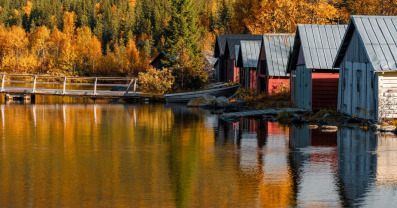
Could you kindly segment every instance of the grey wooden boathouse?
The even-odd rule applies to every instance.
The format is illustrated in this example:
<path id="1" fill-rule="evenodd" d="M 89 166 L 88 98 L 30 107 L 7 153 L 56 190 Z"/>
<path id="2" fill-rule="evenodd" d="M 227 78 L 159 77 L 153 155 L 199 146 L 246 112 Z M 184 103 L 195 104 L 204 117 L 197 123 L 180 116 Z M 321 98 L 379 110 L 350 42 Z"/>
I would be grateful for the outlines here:
<path id="1" fill-rule="evenodd" d="M 356 115 L 361 118 L 380 120 L 397 118 L 397 33 L 397 16 L 351 16 L 351 20 L 334 63 L 334 67 L 340 67 L 340 72 L 338 102 L 338 110 L 350 115 Z"/>

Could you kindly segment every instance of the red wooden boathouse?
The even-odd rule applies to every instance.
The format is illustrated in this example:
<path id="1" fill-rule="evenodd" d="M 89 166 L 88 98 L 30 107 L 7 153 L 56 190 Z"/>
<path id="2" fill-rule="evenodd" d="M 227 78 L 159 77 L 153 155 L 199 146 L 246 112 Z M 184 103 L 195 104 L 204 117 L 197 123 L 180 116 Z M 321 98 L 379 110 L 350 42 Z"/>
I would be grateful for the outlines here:
<path id="1" fill-rule="evenodd" d="M 297 107 L 312 110 L 331 109 L 336 110 L 337 108 L 339 69 L 333 67 L 333 63 L 346 30 L 347 25 L 298 25 L 295 37 L 294 45 L 290 64 L 288 70 L 291 76 L 291 101 L 297 105 Z"/>
<path id="2" fill-rule="evenodd" d="M 260 51 L 258 64 L 256 74 L 258 82 L 256 87 L 257 87 L 258 92 L 265 93 L 270 95 L 276 93 L 280 91 L 282 86 L 289 87 L 290 81 L 290 77 L 287 71 L 288 62 L 292 49 L 294 42 L 294 34 L 265 34 L 262 39 Z"/>

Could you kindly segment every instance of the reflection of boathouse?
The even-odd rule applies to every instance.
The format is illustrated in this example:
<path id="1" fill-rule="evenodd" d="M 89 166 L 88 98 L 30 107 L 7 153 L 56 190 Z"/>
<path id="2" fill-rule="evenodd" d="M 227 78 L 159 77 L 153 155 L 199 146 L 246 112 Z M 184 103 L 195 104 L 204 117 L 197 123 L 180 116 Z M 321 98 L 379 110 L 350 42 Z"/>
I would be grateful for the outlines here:
<path id="1" fill-rule="evenodd" d="M 371 184 L 376 173 L 376 166 L 377 160 L 375 152 L 377 147 L 377 136 L 372 132 L 365 132 L 361 130 L 342 129 L 338 131 L 338 173 L 340 194 L 344 199 L 344 205 L 349 207 L 351 206 L 355 206 L 358 200 L 363 199 L 368 188 Z"/>
<path id="2" fill-rule="evenodd" d="M 292 126 L 290 129 L 290 136 L 289 145 L 290 149 L 289 160 L 290 167 L 294 180 L 293 186 L 297 194 L 296 198 L 297 206 L 308 207 L 321 205 L 330 207 L 339 206 L 339 194 L 336 186 L 337 182 L 336 174 L 338 169 L 337 158 L 338 158 L 337 145 L 337 136 L 336 132 L 321 132 L 319 129 L 313 130 L 307 126 L 299 127 Z M 321 198 L 321 199 L 326 199 L 320 202 L 316 201 Z"/>

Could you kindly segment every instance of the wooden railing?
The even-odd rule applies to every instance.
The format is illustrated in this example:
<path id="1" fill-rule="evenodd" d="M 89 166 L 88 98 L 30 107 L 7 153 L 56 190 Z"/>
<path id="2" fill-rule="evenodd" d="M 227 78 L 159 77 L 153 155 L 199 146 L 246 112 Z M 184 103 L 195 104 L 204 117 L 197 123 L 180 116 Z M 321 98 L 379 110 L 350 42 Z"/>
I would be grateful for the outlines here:
<path id="1" fill-rule="evenodd" d="M 32 93 L 36 93 L 37 87 L 36 89 L 37 84 L 54 85 L 63 85 L 62 95 L 65 95 L 67 90 L 66 87 L 68 85 L 92 86 L 93 86 L 93 94 L 97 96 L 97 87 L 114 87 L 118 86 L 123 87 L 127 87 L 125 92 L 127 95 L 132 88 L 134 93 L 136 93 L 137 87 L 137 83 L 138 79 L 131 77 L 85 77 L 63 76 L 42 75 L 24 74 L 0 74 L 2 78 L 1 81 L 1 92 L 5 92 L 5 83 L 24 83 L 33 84 Z M 11 80 L 6 80 L 6 78 L 11 78 L 13 77 L 28 77 L 34 79 L 31 81 Z M 76 83 L 67 82 L 67 80 L 92 80 L 94 83 L 80 83 L 76 82 Z M 98 83 L 98 81 L 116 82 L 117 81 L 126 81 L 126 84 L 110 84 Z M 39 81 L 45 79 L 62 79 L 62 82 L 46 81 Z"/>

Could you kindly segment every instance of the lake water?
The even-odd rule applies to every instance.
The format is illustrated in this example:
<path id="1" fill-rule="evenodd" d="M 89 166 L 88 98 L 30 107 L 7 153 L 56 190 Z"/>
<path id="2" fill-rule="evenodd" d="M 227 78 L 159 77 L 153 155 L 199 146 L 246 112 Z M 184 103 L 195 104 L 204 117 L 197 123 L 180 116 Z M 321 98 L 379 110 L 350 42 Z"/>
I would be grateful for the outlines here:
<path id="1" fill-rule="evenodd" d="M 390 207 L 397 204 L 397 138 L 393 135 L 377 135 L 359 130 L 342 129 L 337 132 L 323 132 L 305 127 L 288 127 L 258 119 L 246 119 L 233 123 L 223 121 L 209 111 L 198 109 L 188 109 L 180 105 L 148 104 L 23 104 L 0 104 L 0 207 L 297 207 Z"/>

